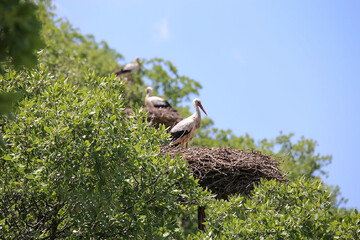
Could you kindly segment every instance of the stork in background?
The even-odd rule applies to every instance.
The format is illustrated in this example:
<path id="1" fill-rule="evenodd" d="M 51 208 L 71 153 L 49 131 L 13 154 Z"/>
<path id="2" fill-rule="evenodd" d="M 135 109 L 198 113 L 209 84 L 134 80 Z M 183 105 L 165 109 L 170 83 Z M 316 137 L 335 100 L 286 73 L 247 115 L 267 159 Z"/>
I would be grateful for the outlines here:
<path id="1" fill-rule="evenodd" d="M 120 77 L 125 74 L 127 74 L 127 76 L 125 78 L 126 81 L 129 89 L 130 89 L 130 77 L 132 73 L 134 73 L 140 69 L 141 65 L 140 59 L 137 57 L 136 56 L 136 61 L 131 63 L 126 64 L 119 70 L 115 72 L 116 75 Z"/>
<path id="2" fill-rule="evenodd" d="M 177 124 L 171 129 L 170 133 L 172 137 L 171 141 L 171 145 L 182 143 L 182 148 L 184 147 L 184 143 L 186 143 L 186 148 L 188 148 L 188 142 L 192 140 L 196 133 L 197 129 L 199 129 L 201 124 L 201 114 L 199 108 L 200 107 L 203 112 L 207 115 L 207 114 L 202 105 L 200 99 L 196 98 L 193 100 L 193 104 L 195 109 L 195 113 L 189 117 L 181 121 Z"/>
<path id="3" fill-rule="evenodd" d="M 146 90 L 145 105 L 150 108 L 165 108 L 169 109 L 174 112 L 177 112 L 177 110 L 172 107 L 167 100 L 157 96 L 152 96 L 153 89 L 151 87 L 147 87 Z"/>
<path id="4" fill-rule="evenodd" d="M 127 73 L 131 73 L 135 72 L 140 69 L 141 63 L 140 64 L 140 60 L 137 56 L 136 58 L 136 61 L 132 63 L 125 64 L 121 69 L 115 72 L 116 75 L 119 76 Z"/>

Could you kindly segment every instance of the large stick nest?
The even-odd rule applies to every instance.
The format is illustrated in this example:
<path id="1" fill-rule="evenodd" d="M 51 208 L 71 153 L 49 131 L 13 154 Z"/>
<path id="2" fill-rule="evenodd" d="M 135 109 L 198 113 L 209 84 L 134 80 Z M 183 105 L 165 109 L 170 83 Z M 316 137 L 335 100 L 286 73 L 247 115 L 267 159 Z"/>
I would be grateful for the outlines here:
<path id="1" fill-rule="evenodd" d="M 161 155 L 169 154 L 171 158 L 175 158 L 177 154 L 184 157 L 181 159 L 188 162 L 188 166 L 192 169 L 193 174 L 196 179 L 199 179 L 199 183 L 202 187 L 207 188 L 217 195 L 217 198 L 223 199 L 227 199 L 227 196 L 237 193 L 237 194 L 248 195 L 255 185 L 259 183 L 261 178 L 269 179 L 276 179 L 277 181 L 285 183 L 290 181 L 284 177 L 285 173 L 278 168 L 280 163 L 276 160 L 268 156 L 256 151 L 247 151 L 235 150 L 228 148 L 220 148 L 216 149 L 208 148 L 196 148 L 182 149 L 175 147 L 167 146 L 163 146 L 160 151 Z"/>

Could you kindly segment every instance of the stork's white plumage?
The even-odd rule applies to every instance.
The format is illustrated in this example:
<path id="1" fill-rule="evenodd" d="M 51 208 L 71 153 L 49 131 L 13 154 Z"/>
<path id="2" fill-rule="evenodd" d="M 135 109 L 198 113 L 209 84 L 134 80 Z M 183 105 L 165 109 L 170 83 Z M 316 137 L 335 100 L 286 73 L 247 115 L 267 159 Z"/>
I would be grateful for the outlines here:
<path id="1" fill-rule="evenodd" d="M 118 76 L 126 73 L 131 73 L 135 72 L 140 69 L 141 63 L 140 64 L 140 60 L 137 56 L 136 58 L 136 62 L 125 64 L 124 67 L 114 73 Z"/>
<path id="2" fill-rule="evenodd" d="M 188 142 L 192 140 L 192 138 L 195 136 L 197 129 L 201 128 L 200 127 L 201 121 L 201 116 L 199 108 L 199 106 L 206 115 L 208 115 L 207 114 L 202 105 L 200 99 L 197 98 L 193 100 L 193 104 L 195 108 L 195 113 L 189 117 L 181 121 L 177 124 L 171 129 L 170 133 L 172 136 L 171 144 L 176 144 L 181 143 L 183 148 L 185 142 L 186 144 L 186 148 L 188 148 Z"/>
<path id="3" fill-rule="evenodd" d="M 154 96 L 152 96 L 152 91 L 154 90 L 150 87 L 149 86 L 146 90 L 147 94 L 145 98 L 145 105 L 150 108 L 168 108 L 175 112 L 177 112 L 169 103 L 168 101 L 160 97 Z"/>

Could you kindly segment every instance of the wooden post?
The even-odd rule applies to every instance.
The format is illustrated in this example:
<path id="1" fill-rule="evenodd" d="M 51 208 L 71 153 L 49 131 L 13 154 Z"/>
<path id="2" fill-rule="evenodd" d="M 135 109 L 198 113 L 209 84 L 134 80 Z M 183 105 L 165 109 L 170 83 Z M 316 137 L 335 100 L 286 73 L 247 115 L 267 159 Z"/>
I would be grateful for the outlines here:
<path id="1" fill-rule="evenodd" d="M 201 206 L 198 206 L 198 227 L 200 230 L 205 231 L 205 225 L 203 224 L 205 221 L 205 207 Z"/>

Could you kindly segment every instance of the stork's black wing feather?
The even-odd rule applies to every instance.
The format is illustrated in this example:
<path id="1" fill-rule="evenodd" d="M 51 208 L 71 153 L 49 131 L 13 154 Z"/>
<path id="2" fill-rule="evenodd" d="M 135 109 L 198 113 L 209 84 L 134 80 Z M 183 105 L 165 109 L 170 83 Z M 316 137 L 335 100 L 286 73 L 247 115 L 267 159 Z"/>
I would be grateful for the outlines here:
<path id="1" fill-rule="evenodd" d="M 153 102 L 155 108 L 168 108 L 172 110 L 173 112 L 177 112 L 177 110 L 172 107 L 169 103 L 169 102 L 165 100 L 163 101 L 157 101 Z"/>
<path id="2" fill-rule="evenodd" d="M 115 72 L 115 73 L 117 76 L 123 74 L 130 72 L 131 72 L 131 70 L 121 69 Z"/>
<path id="3" fill-rule="evenodd" d="M 154 103 L 154 107 L 159 108 L 167 108 L 172 106 L 167 102 L 169 101 L 160 101 L 162 102 L 158 101 Z"/>
<path id="4" fill-rule="evenodd" d="M 172 136 L 171 138 L 171 142 L 173 142 L 182 137 L 190 133 L 191 132 L 186 130 L 184 131 L 170 132 L 171 136 Z"/>

